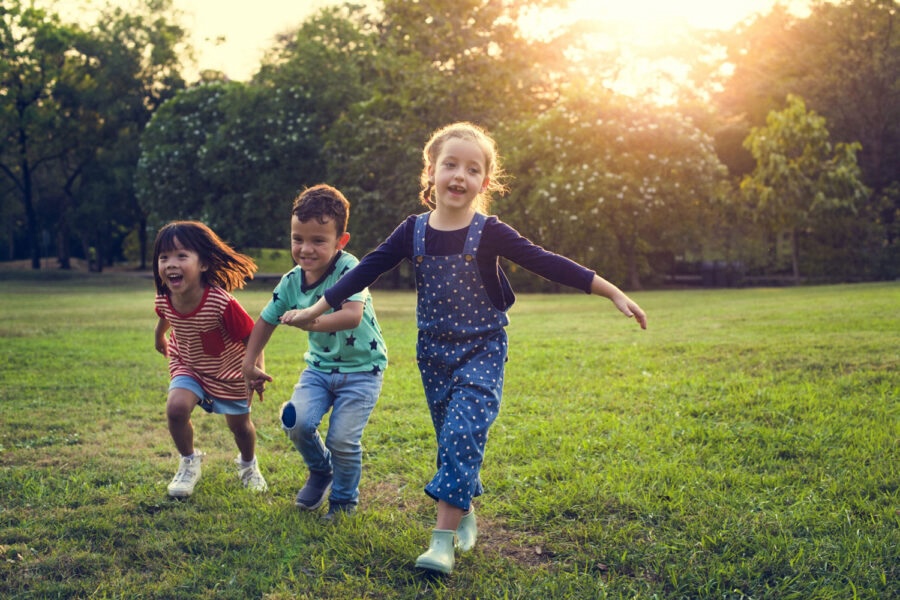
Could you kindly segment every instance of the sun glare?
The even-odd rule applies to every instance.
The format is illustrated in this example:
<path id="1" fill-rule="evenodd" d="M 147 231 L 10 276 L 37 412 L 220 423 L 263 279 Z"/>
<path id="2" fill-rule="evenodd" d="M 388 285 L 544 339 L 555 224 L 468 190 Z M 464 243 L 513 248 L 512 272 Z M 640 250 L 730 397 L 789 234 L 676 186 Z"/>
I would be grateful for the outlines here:
<path id="1" fill-rule="evenodd" d="M 677 56 L 681 45 L 681 53 L 690 53 L 697 49 L 684 46 L 691 30 L 728 29 L 756 14 L 768 12 L 778 0 L 684 0 L 680 2 L 669 0 L 572 0 L 566 8 L 530 11 L 520 21 L 521 32 L 533 39 L 549 39 L 565 28 L 578 23 L 596 31 L 586 39 L 596 54 L 617 54 L 619 63 L 614 80 L 607 80 L 603 83 L 618 93 L 634 97 L 640 96 L 661 105 L 675 103 L 680 88 L 688 83 L 689 69 L 685 60 Z M 808 10 L 809 0 L 779 0 L 797 15 Z M 596 58 L 589 55 L 574 56 L 575 60 L 587 61 Z"/>

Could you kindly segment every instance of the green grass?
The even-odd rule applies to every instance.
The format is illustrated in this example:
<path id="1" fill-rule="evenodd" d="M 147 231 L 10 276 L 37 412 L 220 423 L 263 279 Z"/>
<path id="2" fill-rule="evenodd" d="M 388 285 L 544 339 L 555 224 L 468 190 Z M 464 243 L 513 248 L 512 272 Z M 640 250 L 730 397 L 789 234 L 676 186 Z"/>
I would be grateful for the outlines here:
<path id="1" fill-rule="evenodd" d="M 649 312 L 650 329 L 642 332 L 604 300 L 580 295 L 522 295 L 511 313 L 511 348 L 501 415 L 492 430 L 483 475 L 486 493 L 477 503 L 481 534 L 475 550 L 459 557 L 452 577 L 424 577 L 412 565 L 426 546 L 435 510 L 421 490 L 432 474 L 435 444 L 415 365 L 414 297 L 410 293 L 376 292 L 376 306 L 391 353 L 383 393 L 366 431 L 360 513 L 332 527 L 294 509 L 293 497 L 307 472 L 280 429 L 277 412 L 297 378 L 305 343 L 299 330 L 278 330 L 267 350 L 268 368 L 277 379 L 253 414 L 259 433 L 259 457 L 271 491 L 257 496 L 240 489 L 232 462 L 237 451 L 221 418 L 195 412 L 196 445 L 208 453 L 201 482 L 189 501 L 170 500 L 164 490 L 177 465 L 164 418 L 165 360 L 153 350 L 152 282 L 144 278 L 107 275 L 0 273 L 0 358 L 0 598 L 657 598 L 778 599 L 887 598 L 900 596 L 900 285 L 887 284 L 769 289 L 643 292 L 632 295 Z M 236 293 L 251 314 L 258 314 L 270 294 L 266 285 Z"/>

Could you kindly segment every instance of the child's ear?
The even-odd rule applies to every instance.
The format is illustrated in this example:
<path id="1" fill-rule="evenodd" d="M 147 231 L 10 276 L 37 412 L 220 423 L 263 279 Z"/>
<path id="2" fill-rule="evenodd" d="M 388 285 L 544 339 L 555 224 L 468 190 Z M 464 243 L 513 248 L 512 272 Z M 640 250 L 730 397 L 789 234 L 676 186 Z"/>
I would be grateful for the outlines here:
<path id="1" fill-rule="evenodd" d="M 338 239 L 337 244 L 337 249 L 342 250 L 350 240 L 350 232 L 344 232 Z"/>
<path id="2" fill-rule="evenodd" d="M 485 177 L 480 190 L 482 192 L 486 191 L 489 186 L 490 182 L 491 181 L 490 176 L 485 176 Z"/>

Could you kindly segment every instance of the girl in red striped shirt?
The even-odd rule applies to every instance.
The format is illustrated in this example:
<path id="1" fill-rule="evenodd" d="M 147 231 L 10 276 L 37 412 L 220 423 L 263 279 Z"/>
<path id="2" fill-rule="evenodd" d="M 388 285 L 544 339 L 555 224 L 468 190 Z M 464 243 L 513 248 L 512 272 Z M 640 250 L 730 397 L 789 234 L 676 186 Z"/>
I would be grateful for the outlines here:
<path id="1" fill-rule="evenodd" d="M 229 292 L 243 286 L 246 278 L 252 278 L 257 267 L 251 258 L 236 252 L 226 244 L 207 225 L 194 221 L 177 221 L 164 226 L 155 238 L 153 266 L 157 293 L 154 307 L 159 318 L 155 333 L 156 350 L 169 359 L 170 382 L 166 406 L 169 431 L 181 458 L 178 470 L 168 487 L 168 495 L 180 498 L 189 497 L 200 477 L 202 453 L 194 448 L 192 410 L 198 405 L 209 413 L 223 414 L 240 452 L 236 460 L 239 476 L 244 486 L 256 492 L 268 489 L 255 457 L 256 431 L 250 416 L 251 401 L 241 371 L 247 340 L 255 322 Z M 262 402 L 264 381 L 253 384 Z M 257 364 L 264 368 L 261 354 Z"/>

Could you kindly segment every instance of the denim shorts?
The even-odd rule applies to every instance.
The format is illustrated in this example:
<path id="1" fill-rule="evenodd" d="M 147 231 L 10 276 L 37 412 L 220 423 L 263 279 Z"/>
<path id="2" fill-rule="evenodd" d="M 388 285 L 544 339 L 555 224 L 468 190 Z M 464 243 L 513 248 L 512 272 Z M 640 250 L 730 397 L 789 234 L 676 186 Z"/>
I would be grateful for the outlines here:
<path id="1" fill-rule="evenodd" d="M 169 386 L 169 390 L 176 389 L 185 389 L 193 393 L 199 399 L 198 403 L 200 407 L 208 413 L 221 414 L 241 415 L 250 413 L 251 409 L 247 399 L 239 400 L 223 400 L 211 397 L 207 395 L 198 381 L 192 377 L 184 375 L 179 375 L 172 378 Z"/>

